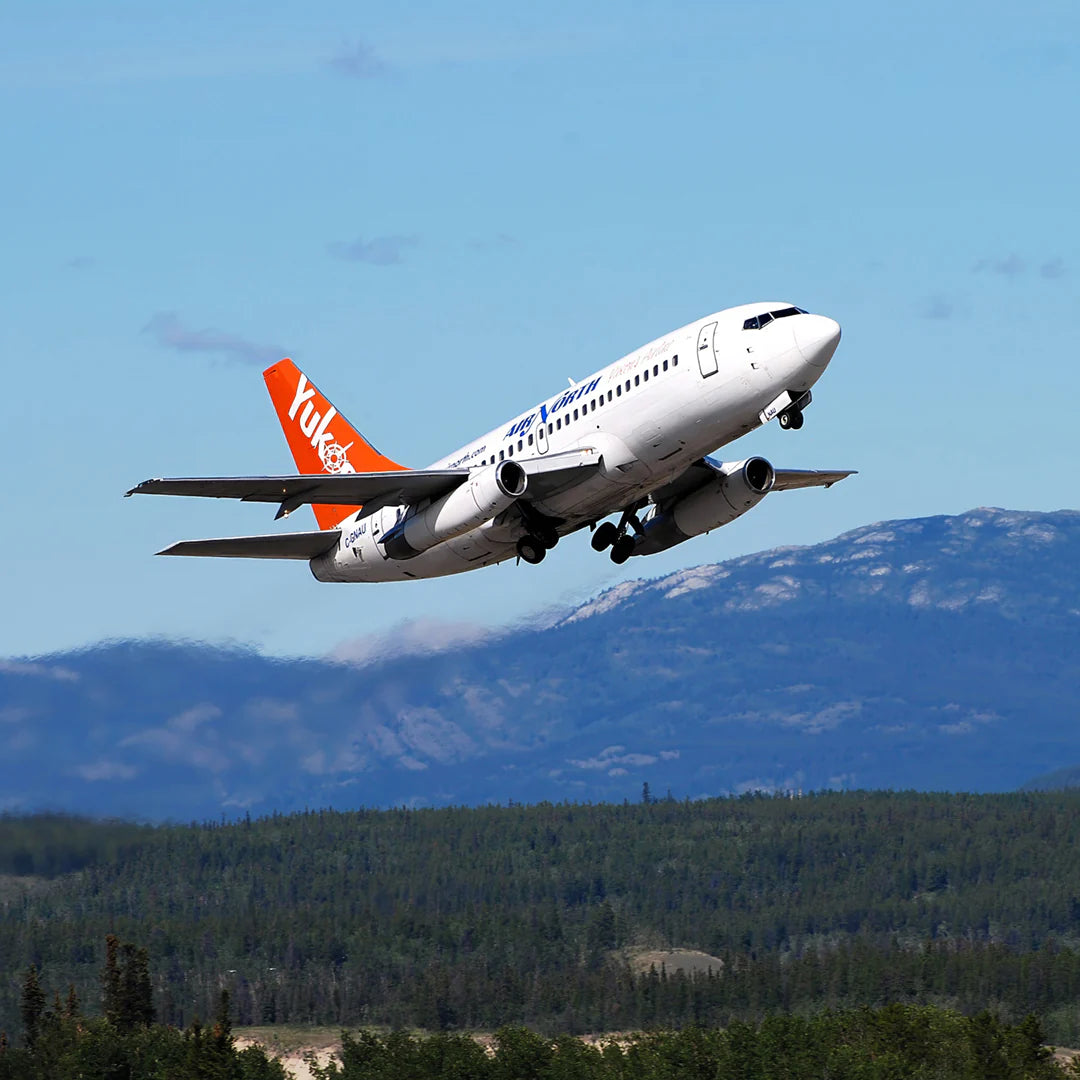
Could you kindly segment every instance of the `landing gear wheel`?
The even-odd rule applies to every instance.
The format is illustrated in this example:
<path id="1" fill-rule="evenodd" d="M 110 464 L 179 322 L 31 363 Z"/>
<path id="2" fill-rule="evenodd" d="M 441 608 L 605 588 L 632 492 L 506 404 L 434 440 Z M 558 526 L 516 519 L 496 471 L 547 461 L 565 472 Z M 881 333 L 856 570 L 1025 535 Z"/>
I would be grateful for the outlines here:
<path id="1" fill-rule="evenodd" d="M 802 428 L 804 423 L 804 417 L 802 411 L 795 411 L 790 418 L 790 426 L 792 430 L 797 430 Z"/>
<path id="2" fill-rule="evenodd" d="M 559 535 L 556 529 L 552 526 L 544 524 L 533 529 L 533 536 L 542 543 L 545 548 L 550 550 L 556 546 L 559 540 Z"/>
<path id="3" fill-rule="evenodd" d="M 613 563 L 620 565 L 626 562 L 632 553 L 635 545 L 635 539 L 632 535 L 622 534 L 615 542 L 612 546 L 610 557 Z"/>
<path id="4" fill-rule="evenodd" d="M 779 414 L 778 421 L 781 428 L 785 430 L 798 430 L 803 426 L 804 420 L 802 412 L 796 409 L 791 409 Z"/>
<path id="5" fill-rule="evenodd" d="M 595 551 L 602 551 L 611 546 L 618 540 L 618 531 L 616 526 L 611 522 L 604 522 L 595 529 L 591 538 L 591 545 Z"/>
<path id="6" fill-rule="evenodd" d="M 521 560 L 533 565 L 540 563 L 545 557 L 547 548 L 534 536 L 525 536 L 518 540 L 516 545 L 517 555 Z"/>

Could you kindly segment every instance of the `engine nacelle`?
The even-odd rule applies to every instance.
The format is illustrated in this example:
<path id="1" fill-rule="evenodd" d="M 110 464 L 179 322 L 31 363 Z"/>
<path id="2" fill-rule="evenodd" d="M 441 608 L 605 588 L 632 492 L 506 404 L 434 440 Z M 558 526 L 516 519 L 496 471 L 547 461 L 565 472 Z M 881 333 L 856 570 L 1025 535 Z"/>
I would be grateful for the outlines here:
<path id="1" fill-rule="evenodd" d="M 642 519 L 644 535 L 637 537 L 633 555 L 651 554 L 667 549 L 692 537 L 729 523 L 759 503 L 771 489 L 775 480 L 774 469 L 765 458 L 757 457 L 715 466 L 717 476 L 711 482 L 687 495 L 663 512 L 654 506 Z"/>
<path id="2" fill-rule="evenodd" d="M 457 537 L 478 527 L 504 510 L 525 493 L 528 478 L 521 465 L 511 459 L 474 471 L 467 481 L 427 507 L 408 516 L 383 537 L 382 544 L 389 558 L 400 560 L 412 558 L 444 541 Z"/>

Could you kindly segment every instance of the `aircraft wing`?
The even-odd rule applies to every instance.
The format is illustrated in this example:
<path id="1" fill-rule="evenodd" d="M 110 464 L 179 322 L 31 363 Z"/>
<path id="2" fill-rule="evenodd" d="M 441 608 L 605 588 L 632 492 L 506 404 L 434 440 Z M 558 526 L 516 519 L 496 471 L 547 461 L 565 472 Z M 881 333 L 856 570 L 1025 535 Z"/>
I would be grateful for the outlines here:
<path id="1" fill-rule="evenodd" d="M 781 491 L 820 486 L 828 488 L 837 482 L 857 473 L 857 470 L 814 470 L 780 469 L 774 469 L 775 479 L 772 491 Z"/>
<path id="2" fill-rule="evenodd" d="M 667 506 L 703 486 L 717 475 L 718 463 L 708 458 L 702 458 L 692 464 L 681 474 L 668 483 L 652 492 L 653 501 L 661 506 Z M 855 473 L 855 470 L 804 470 L 774 468 L 775 480 L 771 491 L 780 491 L 819 486 L 827 487 Z"/>
<path id="3" fill-rule="evenodd" d="M 305 474 L 289 476 L 153 479 L 145 481 L 125 493 L 195 496 L 281 504 L 279 516 L 305 504 L 357 505 L 378 501 L 378 505 L 415 502 L 425 498 L 437 498 L 455 488 L 468 477 L 468 469 L 402 470 L 365 473 Z"/>
<path id="4" fill-rule="evenodd" d="M 363 505 L 363 517 L 382 506 L 415 503 L 427 498 L 434 500 L 446 494 L 468 479 L 469 469 L 434 469 L 430 470 L 399 470 L 363 473 L 307 474 L 284 476 L 149 479 L 130 489 L 125 495 L 146 494 L 224 498 L 280 504 L 279 517 L 305 504 Z M 599 467 L 599 456 L 592 448 L 518 460 L 528 475 L 527 497 L 544 498 L 582 478 Z"/>
<path id="5" fill-rule="evenodd" d="M 333 529 L 324 531 L 288 533 L 183 541 L 175 543 L 156 554 L 163 555 L 308 560 L 328 551 L 339 542 L 341 530 Z"/>

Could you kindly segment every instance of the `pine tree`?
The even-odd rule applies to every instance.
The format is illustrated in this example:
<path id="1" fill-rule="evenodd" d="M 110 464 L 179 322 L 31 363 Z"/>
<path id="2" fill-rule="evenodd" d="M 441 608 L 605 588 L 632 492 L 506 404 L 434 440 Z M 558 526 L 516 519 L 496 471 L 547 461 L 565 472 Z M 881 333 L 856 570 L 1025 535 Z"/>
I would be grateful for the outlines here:
<path id="1" fill-rule="evenodd" d="M 23 981 L 21 1001 L 21 1013 L 23 1024 L 25 1046 L 32 1050 L 40 1032 L 46 1009 L 46 996 L 40 982 L 36 966 L 32 965 L 27 971 Z"/>

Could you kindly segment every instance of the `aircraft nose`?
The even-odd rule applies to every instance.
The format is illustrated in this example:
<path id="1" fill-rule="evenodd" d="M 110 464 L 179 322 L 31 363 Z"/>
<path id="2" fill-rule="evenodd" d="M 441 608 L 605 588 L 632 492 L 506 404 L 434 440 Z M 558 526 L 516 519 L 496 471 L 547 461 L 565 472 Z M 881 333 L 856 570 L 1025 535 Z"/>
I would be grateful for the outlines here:
<path id="1" fill-rule="evenodd" d="M 835 320 L 822 315 L 806 314 L 795 319 L 794 334 L 796 342 L 806 362 L 819 367 L 825 367 L 832 358 L 841 336 L 841 328 Z"/>

